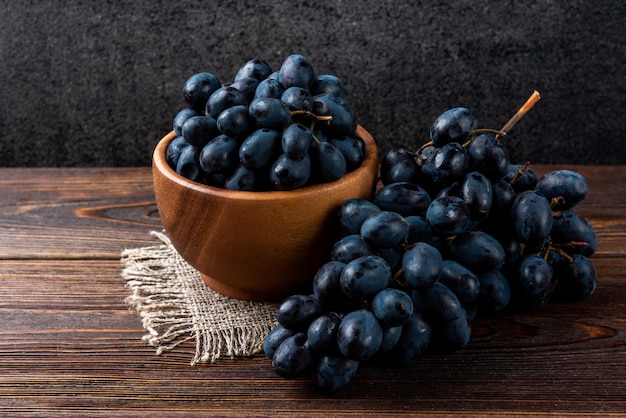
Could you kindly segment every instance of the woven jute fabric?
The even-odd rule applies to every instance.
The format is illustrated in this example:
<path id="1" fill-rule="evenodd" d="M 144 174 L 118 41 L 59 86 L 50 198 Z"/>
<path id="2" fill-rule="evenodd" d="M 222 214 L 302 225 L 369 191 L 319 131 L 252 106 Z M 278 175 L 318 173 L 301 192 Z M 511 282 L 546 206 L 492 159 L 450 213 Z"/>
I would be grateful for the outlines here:
<path id="1" fill-rule="evenodd" d="M 207 287 L 198 272 L 183 259 L 172 245 L 165 232 L 153 231 L 152 235 L 162 242 L 152 246 L 123 250 L 121 259 L 123 267 L 121 274 L 131 292 L 126 299 L 127 304 L 137 311 L 147 332 L 142 339 L 155 348 L 157 355 L 172 350 L 186 341 L 195 340 L 196 351 L 190 365 L 215 362 L 221 357 L 233 358 L 256 355 L 262 352 L 264 339 L 276 324 L 275 316 L 277 305 L 272 303 L 252 302 L 225 297 Z"/>

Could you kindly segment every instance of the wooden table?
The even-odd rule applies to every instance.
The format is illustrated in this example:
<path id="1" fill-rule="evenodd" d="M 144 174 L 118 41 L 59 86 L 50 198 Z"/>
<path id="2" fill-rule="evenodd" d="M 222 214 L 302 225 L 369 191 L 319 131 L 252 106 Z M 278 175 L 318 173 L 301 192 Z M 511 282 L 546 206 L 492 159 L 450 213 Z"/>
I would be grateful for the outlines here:
<path id="1" fill-rule="evenodd" d="M 0 169 L 0 416 L 205 416 L 218 415 L 257 416 L 388 415 L 392 414 L 431 415 L 595 414 L 603 416 L 626 414 L 626 176 L 626 167 L 569 167 L 588 177 L 591 193 L 577 211 L 591 220 L 599 237 L 599 248 L 593 259 L 599 274 L 599 288 L 591 298 L 579 304 L 551 302 L 538 312 L 520 312 L 476 320 L 470 345 L 452 355 L 427 354 L 411 369 L 361 368 L 352 383 L 331 397 L 317 394 L 306 379 L 289 380 L 278 377 L 265 357 L 220 360 L 214 365 L 189 366 L 195 347 L 191 342 L 161 356 L 142 341 L 143 330 L 138 314 L 124 303 L 129 293 L 121 277 L 120 253 L 124 249 L 156 244 L 149 232 L 162 228 L 154 202 L 150 168 Z M 533 168 L 540 174 L 555 167 L 539 166 Z"/>

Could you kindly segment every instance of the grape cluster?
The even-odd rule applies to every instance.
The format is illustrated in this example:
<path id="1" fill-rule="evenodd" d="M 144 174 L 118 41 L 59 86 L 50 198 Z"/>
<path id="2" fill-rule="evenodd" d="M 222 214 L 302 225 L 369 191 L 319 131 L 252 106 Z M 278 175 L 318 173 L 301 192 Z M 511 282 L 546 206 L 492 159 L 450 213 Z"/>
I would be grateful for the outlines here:
<path id="1" fill-rule="evenodd" d="M 323 392 L 333 392 L 346 385 L 364 361 L 378 361 L 397 366 L 410 366 L 424 350 L 451 352 L 464 347 L 470 340 L 472 323 L 478 312 L 496 314 L 506 309 L 539 309 L 557 292 L 566 300 L 583 300 L 594 292 L 598 279 L 590 258 L 597 246 L 595 231 L 587 219 L 576 214 L 575 208 L 588 194 L 588 185 L 584 176 L 569 170 L 555 170 L 539 178 L 529 166 L 512 164 L 502 140 L 512 123 L 501 130 L 476 129 L 474 117 L 467 108 L 453 108 L 437 117 L 430 131 L 431 140 L 415 151 L 397 148 L 389 151 L 381 160 L 381 184 L 372 200 L 349 199 L 341 206 L 339 217 L 345 234 L 332 248 L 328 262 L 319 269 L 312 282 L 312 292 L 290 296 L 280 304 L 276 314 L 278 323 L 265 340 L 264 349 L 279 376 L 294 377 L 309 374 L 314 384 Z"/>
<path id="2" fill-rule="evenodd" d="M 169 145 L 166 157 L 169 165 L 178 173 L 196 182 L 232 190 L 258 191 L 271 190 L 291 190 L 318 183 L 335 181 L 359 167 L 364 159 L 365 145 L 356 134 L 357 123 L 354 113 L 344 97 L 345 89 L 342 80 L 331 74 L 316 75 L 310 62 L 303 55 L 295 54 L 287 57 L 277 71 L 273 71 L 265 61 L 257 59 L 246 62 L 237 72 L 232 83 L 221 84 L 215 75 L 205 72 L 195 74 L 188 78 L 183 87 L 183 95 L 187 107 L 176 114 L 173 121 L 173 130 L 177 136 Z"/>

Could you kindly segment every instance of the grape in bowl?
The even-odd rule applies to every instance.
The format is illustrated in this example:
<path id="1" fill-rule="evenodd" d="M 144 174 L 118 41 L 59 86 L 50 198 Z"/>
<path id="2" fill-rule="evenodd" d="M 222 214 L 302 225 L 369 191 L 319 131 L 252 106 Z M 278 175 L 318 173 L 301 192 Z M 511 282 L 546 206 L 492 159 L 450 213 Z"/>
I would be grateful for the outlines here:
<path id="1" fill-rule="evenodd" d="M 316 184 L 289 191 L 250 191 L 232 190 L 201 184 L 176 173 L 166 160 L 167 147 L 177 137 L 173 131 L 160 140 L 154 151 L 152 165 L 156 202 L 164 228 L 174 247 L 191 266 L 198 270 L 208 287 L 226 296 L 253 301 L 279 301 L 309 285 L 316 271 L 325 261 L 340 232 L 337 212 L 342 203 L 351 198 L 370 199 L 374 191 L 378 172 L 378 156 L 375 141 L 360 124 L 355 134 L 365 142 L 365 157 L 361 166 L 335 181 Z"/>

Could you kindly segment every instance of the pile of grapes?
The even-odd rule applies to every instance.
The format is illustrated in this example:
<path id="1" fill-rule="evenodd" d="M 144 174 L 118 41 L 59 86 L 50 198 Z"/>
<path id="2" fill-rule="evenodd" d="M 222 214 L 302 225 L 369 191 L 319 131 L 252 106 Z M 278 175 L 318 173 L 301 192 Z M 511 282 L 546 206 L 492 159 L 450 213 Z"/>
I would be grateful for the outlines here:
<path id="1" fill-rule="evenodd" d="M 273 71 L 265 61 L 257 59 L 248 61 L 237 72 L 232 83 L 221 84 L 215 75 L 205 72 L 195 74 L 188 78 L 183 87 L 183 96 L 187 106 L 174 117 L 173 129 L 177 137 L 168 146 L 166 158 L 169 165 L 178 173 L 196 182 L 231 190 L 257 191 L 276 190 L 291 190 L 318 183 L 335 181 L 361 165 L 365 155 L 365 144 L 356 134 L 357 121 L 351 108 L 344 98 L 345 92 L 344 84 L 338 77 L 328 74 L 316 75 L 310 62 L 303 55 L 295 54 L 287 57 L 278 71 Z"/>
<path id="2" fill-rule="evenodd" d="M 334 246 L 327 261 L 312 279 L 312 293 L 292 295 L 281 303 L 276 313 L 278 324 L 266 337 L 264 349 L 278 375 L 289 378 L 308 375 L 316 387 L 325 392 L 333 392 L 347 384 L 364 361 L 405 367 L 413 364 L 423 351 L 450 352 L 464 347 L 470 340 L 472 322 L 478 312 L 490 315 L 509 309 L 538 309 L 558 294 L 562 300 L 582 301 L 594 292 L 597 280 L 596 271 L 590 259 L 597 246 L 596 234 L 588 220 L 575 213 L 575 208 L 588 194 L 587 180 L 578 173 L 567 170 L 552 171 L 539 178 L 527 164 L 517 165 L 510 162 L 503 140 L 508 131 L 540 97 L 536 91 L 501 130 L 476 129 L 474 116 L 467 108 L 453 108 L 437 117 L 430 130 L 430 141 L 415 151 L 391 149 L 381 160 L 381 184 L 372 200 L 351 199 L 343 203 L 339 215 L 345 234 Z"/>

